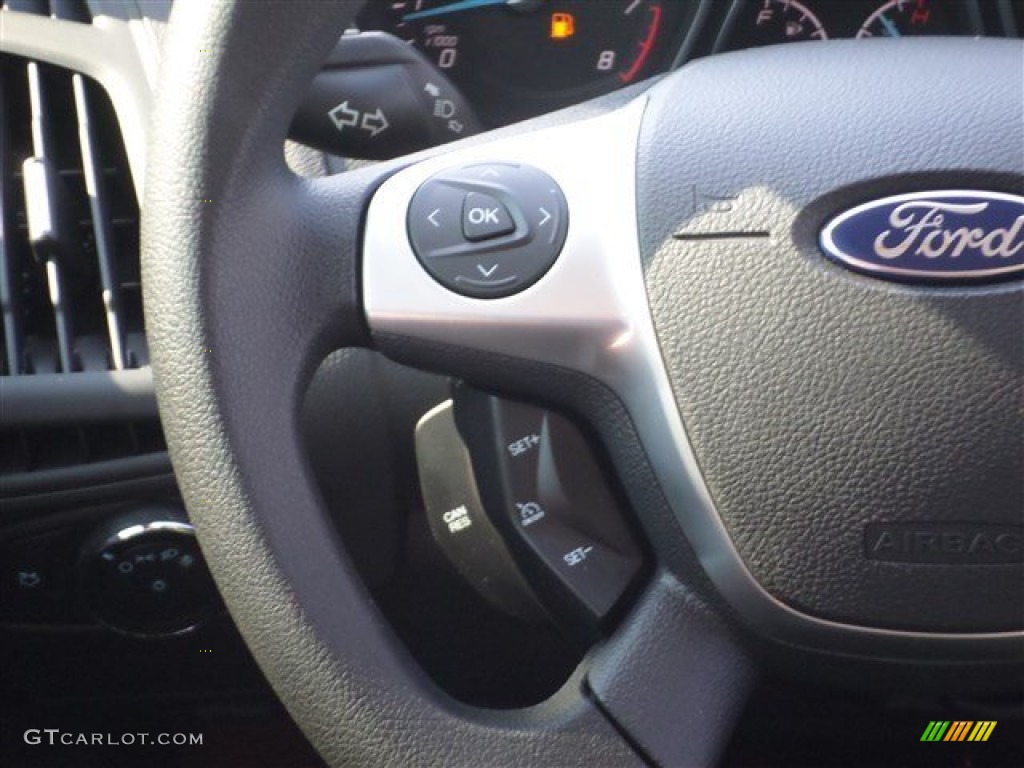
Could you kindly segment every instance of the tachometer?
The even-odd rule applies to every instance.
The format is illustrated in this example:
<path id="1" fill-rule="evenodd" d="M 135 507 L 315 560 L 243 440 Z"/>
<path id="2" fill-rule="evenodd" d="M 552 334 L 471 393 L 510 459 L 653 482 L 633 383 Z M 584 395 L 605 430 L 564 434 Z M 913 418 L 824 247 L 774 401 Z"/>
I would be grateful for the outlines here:
<path id="1" fill-rule="evenodd" d="M 674 53 L 671 46 L 685 19 L 691 17 L 698 3 L 663 0 L 409 0 L 405 2 L 370 2 L 358 19 L 358 28 L 388 31 L 419 47 L 462 91 L 483 119 L 492 125 L 509 122 L 622 87 L 666 65 Z"/>

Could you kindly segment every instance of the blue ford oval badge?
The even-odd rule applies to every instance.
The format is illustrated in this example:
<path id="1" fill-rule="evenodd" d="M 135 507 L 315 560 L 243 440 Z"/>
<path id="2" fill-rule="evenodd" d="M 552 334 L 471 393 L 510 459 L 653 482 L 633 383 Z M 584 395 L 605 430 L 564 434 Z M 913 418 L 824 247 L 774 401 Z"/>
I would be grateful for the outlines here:
<path id="1" fill-rule="evenodd" d="M 1002 193 L 960 190 L 946 190 L 898 195 L 864 204 L 842 213 L 828 223 L 821 235 L 821 246 L 829 257 L 852 269 L 890 280 L 963 282 L 997 278 L 1024 272 L 1024 197 Z"/>

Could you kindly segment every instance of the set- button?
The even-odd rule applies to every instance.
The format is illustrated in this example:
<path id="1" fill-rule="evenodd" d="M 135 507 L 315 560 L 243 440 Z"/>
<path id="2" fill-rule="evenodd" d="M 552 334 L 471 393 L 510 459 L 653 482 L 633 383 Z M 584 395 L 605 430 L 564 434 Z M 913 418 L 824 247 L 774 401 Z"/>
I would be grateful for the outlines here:
<path id="1" fill-rule="evenodd" d="M 517 293 L 540 279 L 555 261 L 565 240 L 568 224 L 568 214 L 564 195 L 551 177 L 536 168 L 524 165 L 489 163 L 450 169 L 427 179 L 414 194 L 408 213 L 408 233 L 414 252 L 428 273 L 449 290 L 474 298 L 497 298 Z"/>

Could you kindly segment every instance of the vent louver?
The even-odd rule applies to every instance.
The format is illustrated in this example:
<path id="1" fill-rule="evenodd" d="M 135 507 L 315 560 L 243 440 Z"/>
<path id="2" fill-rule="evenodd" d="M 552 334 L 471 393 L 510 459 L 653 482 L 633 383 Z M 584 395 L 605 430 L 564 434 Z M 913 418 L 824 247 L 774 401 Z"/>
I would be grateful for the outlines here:
<path id="1" fill-rule="evenodd" d="M 103 89 L 83 75 L 36 62 L 5 55 L 0 60 L 0 178 L 0 299 L 2 303 L 2 374 L 8 376 L 127 369 L 147 364 L 147 354 L 143 331 L 138 259 L 138 207 L 114 111 Z"/>
<path id="2" fill-rule="evenodd" d="M 10 476 L 69 467 L 100 464 L 114 460 L 145 456 L 167 450 L 158 421 L 148 421 L 30 428 L 0 431 L 0 491 L 5 490 Z"/>
<path id="3" fill-rule="evenodd" d="M 139 209 L 116 114 L 104 88 L 84 75 L 43 62 L 0 53 L 0 499 L 34 498 L 41 492 L 66 491 L 133 478 L 165 476 L 170 467 L 153 397 L 143 325 L 139 261 Z M 92 22 L 86 0 L 4 0 L 3 12 L 31 13 L 74 22 Z"/>

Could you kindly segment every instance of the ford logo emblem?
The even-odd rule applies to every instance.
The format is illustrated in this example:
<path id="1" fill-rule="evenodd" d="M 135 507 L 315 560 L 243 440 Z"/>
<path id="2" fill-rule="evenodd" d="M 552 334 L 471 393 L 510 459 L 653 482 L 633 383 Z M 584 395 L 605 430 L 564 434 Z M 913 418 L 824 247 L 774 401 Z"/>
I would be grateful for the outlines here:
<path id="1" fill-rule="evenodd" d="M 885 279 L 904 281 L 965 282 L 1004 277 L 1024 272 L 1024 197 L 994 192 L 947 190 L 898 195 L 860 205 L 837 216 L 828 223 L 821 235 L 820 245 L 829 257 L 852 269 Z"/>

